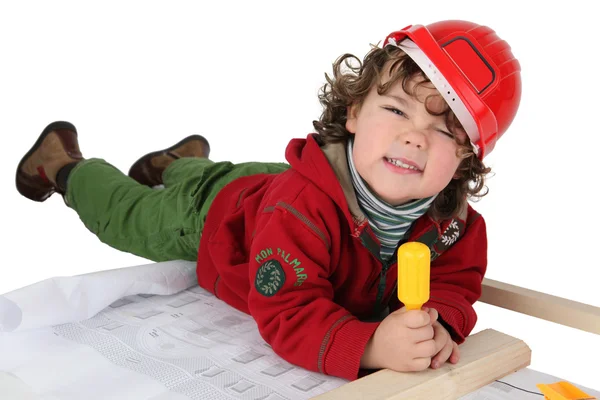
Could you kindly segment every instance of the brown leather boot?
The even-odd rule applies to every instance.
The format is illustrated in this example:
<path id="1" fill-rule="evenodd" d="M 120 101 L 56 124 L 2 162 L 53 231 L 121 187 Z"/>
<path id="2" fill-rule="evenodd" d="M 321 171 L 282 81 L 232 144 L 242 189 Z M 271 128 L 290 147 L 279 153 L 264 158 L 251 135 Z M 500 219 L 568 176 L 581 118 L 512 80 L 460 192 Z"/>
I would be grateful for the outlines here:
<path id="1" fill-rule="evenodd" d="M 152 187 L 163 184 L 162 173 L 170 163 L 177 159 L 184 157 L 194 157 L 209 158 L 210 148 L 208 141 L 203 136 L 197 135 L 192 135 L 185 138 L 176 144 L 166 149 L 149 153 L 137 160 L 130 168 L 128 175 L 139 183 Z"/>
<path id="2" fill-rule="evenodd" d="M 78 145 L 76 128 L 70 122 L 58 121 L 50 124 L 45 128 L 31 149 L 27 152 L 18 165 L 16 175 L 16 182 L 17 190 L 24 196 L 32 200 L 40 202 L 44 201 L 56 191 L 64 195 L 64 191 L 56 184 L 56 177 L 60 169 L 65 165 L 82 160 L 83 158 Z"/>

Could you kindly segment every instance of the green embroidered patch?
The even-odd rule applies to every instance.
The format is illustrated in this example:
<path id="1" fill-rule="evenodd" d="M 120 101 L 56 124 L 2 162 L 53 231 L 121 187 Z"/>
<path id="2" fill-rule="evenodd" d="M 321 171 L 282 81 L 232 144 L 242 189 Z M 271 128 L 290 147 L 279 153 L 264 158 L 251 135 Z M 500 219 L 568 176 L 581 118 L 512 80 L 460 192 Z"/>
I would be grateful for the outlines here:
<path id="1" fill-rule="evenodd" d="M 280 263 L 275 260 L 269 260 L 260 266 L 257 272 L 255 283 L 256 290 L 261 294 L 267 297 L 270 297 L 276 294 L 283 286 L 285 279 L 285 274 Z"/>

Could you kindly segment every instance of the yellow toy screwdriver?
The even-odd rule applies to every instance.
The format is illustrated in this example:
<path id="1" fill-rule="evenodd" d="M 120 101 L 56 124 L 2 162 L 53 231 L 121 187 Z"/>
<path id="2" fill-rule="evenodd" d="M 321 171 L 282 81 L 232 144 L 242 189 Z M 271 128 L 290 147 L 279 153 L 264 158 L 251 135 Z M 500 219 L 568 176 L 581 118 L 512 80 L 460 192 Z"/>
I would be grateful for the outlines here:
<path id="1" fill-rule="evenodd" d="M 398 299 L 405 305 L 408 310 L 418 310 L 429 300 L 430 280 L 430 248 L 421 242 L 407 242 L 400 246 L 397 253 L 398 261 Z"/>

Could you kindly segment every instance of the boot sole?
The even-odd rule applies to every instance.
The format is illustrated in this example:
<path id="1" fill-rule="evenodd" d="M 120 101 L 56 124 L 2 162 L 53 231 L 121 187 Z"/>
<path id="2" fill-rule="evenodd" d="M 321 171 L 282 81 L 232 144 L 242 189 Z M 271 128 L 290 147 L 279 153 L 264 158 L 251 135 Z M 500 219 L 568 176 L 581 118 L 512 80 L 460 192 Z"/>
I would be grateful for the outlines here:
<path id="1" fill-rule="evenodd" d="M 57 121 L 50 124 L 45 128 L 29 151 L 24 155 L 18 165 L 16 173 L 16 180 L 15 180 L 17 189 L 21 195 L 34 201 L 43 202 L 55 192 L 54 187 L 41 179 L 35 179 L 21 172 L 21 168 L 24 163 L 39 147 L 47 135 L 56 130 L 72 130 L 77 137 L 77 132 L 74 125 L 65 121 Z"/>

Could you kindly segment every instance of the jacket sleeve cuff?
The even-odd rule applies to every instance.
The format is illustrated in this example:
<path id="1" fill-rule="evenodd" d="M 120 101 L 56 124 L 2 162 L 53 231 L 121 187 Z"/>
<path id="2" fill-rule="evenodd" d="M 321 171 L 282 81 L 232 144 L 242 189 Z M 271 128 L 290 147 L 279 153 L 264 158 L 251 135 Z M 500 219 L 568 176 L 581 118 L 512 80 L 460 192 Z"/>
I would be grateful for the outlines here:
<path id="1" fill-rule="evenodd" d="M 352 380 L 357 379 L 360 367 L 360 361 L 364 352 L 367 343 L 379 325 L 379 322 L 362 322 L 356 319 L 353 319 L 341 326 L 332 336 L 329 347 L 325 355 L 324 370 L 324 374 L 337 376 L 345 379 Z"/>
<path id="2" fill-rule="evenodd" d="M 438 311 L 439 317 L 438 321 L 447 329 L 453 340 L 458 344 L 463 343 L 469 332 L 465 331 L 466 322 L 465 317 L 457 308 L 441 303 L 434 301 L 430 301 L 423 305 L 426 307 L 434 308 Z"/>

